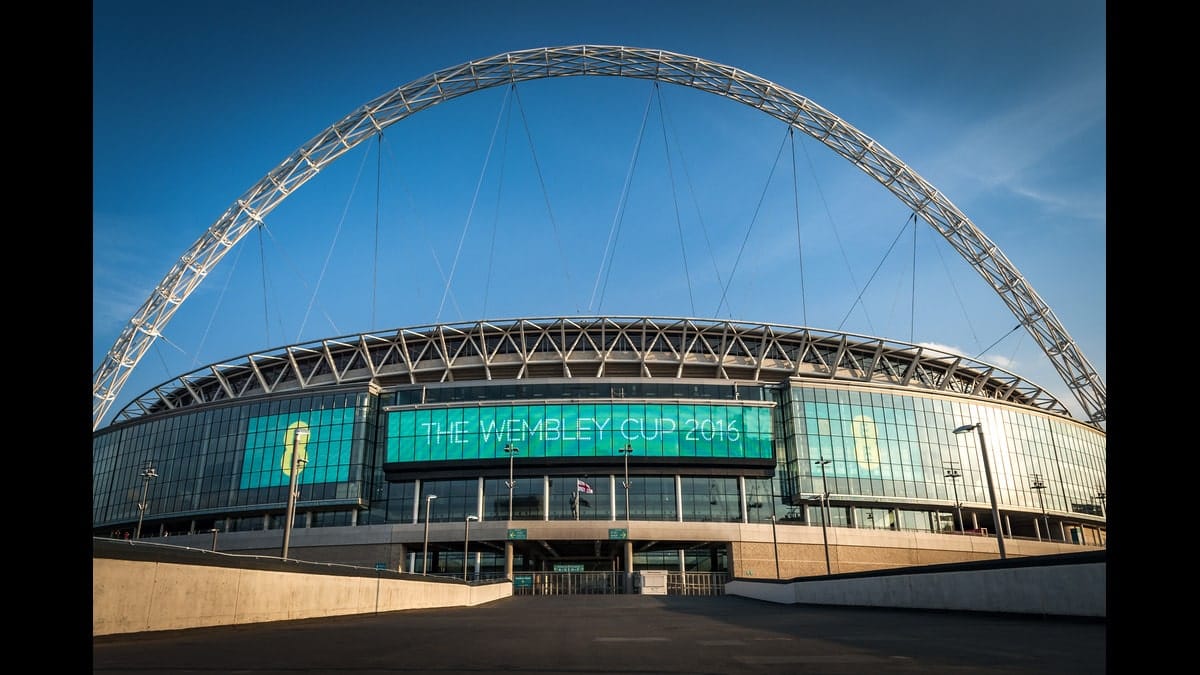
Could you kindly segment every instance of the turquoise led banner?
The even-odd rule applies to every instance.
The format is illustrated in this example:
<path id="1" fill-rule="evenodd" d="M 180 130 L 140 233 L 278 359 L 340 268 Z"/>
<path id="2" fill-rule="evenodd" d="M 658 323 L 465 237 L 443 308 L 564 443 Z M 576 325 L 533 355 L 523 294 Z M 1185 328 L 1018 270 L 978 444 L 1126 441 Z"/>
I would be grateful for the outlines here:
<path id="1" fill-rule="evenodd" d="M 295 414 L 254 417 L 248 421 L 239 487 L 243 489 L 262 487 L 287 486 L 290 482 L 293 452 L 297 457 L 297 480 L 299 484 L 311 484 L 346 481 L 349 477 L 350 452 L 354 415 L 354 408 L 328 409 Z"/>
<path id="2" fill-rule="evenodd" d="M 505 458 L 504 445 L 517 446 L 521 457 L 610 457 L 629 444 L 638 456 L 744 458 L 773 459 L 771 408 L 761 406 L 639 403 L 635 404 L 567 404 L 483 406 L 390 411 L 387 420 L 387 462 L 399 462 Z"/>

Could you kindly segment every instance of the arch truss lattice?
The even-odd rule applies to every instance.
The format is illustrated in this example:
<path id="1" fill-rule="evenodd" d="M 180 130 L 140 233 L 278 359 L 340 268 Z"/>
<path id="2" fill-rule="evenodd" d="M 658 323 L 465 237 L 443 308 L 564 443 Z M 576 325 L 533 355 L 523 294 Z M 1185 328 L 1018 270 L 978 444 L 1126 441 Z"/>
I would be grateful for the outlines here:
<path id="1" fill-rule="evenodd" d="M 1106 422 L 1106 389 L 1104 383 L 1055 315 L 1001 250 L 941 193 L 885 148 L 840 118 L 795 92 L 736 68 L 691 56 L 661 50 L 616 46 L 575 45 L 509 52 L 444 69 L 413 81 L 368 102 L 303 145 L 236 200 L 180 258 L 129 321 L 93 375 L 93 430 L 99 426 L 130 374 L 177 310 L 219 261 L 274 208 L 327 165 L 392 124 L 439 103 L 480 90 L 537 79 L 574 76 L 610 76 L 654 80 L 698 89 L 751 106 L 818 140 L 882 184 L 942 236 L 983 277 L 1045 353 L 1094 426 Z"/>

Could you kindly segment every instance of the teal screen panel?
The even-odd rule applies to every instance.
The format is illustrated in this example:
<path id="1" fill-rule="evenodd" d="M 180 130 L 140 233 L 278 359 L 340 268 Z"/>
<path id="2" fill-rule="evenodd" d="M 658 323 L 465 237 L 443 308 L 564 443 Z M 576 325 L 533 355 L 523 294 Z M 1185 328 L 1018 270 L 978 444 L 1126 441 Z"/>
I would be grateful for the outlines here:
<path id="1" fill-rule="evenodd" d="M 618 455 L 618 449 L 630 444 L 639 456 L 773 459 L 771 408 L 763 406 L 706 404 L 696 405 L 674 405 L 657 403 L 502 405 L 389 411 L 387 420 L 386 459 L 388 463 L 503 458 L 505 445 L 516 445 L 523 457 L 594 457 Z"/>
<path id="2" fill-rule="evenodd" d="M 297 484 L 311 484 L 348 481 L 354 418 L 354 408 L 340 408 L 299 413 L 254 417 L 248 420 L 246 441 L 238 487 L 243 489 L 289 485 L 293 449 L 300 459 Z M 392 433 L 391 420 L 388 433 Z"/>

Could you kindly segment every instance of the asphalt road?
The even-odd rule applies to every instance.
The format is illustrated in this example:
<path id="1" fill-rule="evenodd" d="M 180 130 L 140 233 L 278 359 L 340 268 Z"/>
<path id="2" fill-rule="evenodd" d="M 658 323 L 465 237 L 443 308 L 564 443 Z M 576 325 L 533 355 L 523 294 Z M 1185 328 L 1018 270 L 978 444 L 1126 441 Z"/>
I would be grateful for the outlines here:
<path id="1" fill-rule="evenodd" d="M 706 597 L 620 595 L 586 596 L 519 596 L 472 608 L 417 610 L 346 617 L 95 637 L 92 645 L 93 673 L 247 673 L 254 674 L 337 673 L 426 673 L 442 675 L 493 673 L 588 675 L 618 673 L 725 675 L 744 673 L 857 675 L 862 674 L 1105 674 L 1107 627 L 1105 621 L 863 608 L 787 606 L 732 596 Z"/>

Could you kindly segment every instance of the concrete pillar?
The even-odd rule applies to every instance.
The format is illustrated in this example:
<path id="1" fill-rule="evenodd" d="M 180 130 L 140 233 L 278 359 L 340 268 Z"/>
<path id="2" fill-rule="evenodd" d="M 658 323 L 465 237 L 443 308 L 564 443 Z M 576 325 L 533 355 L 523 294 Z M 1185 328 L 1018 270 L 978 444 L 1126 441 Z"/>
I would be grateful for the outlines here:
<path id="1" fill-rule="evenodd" d="M 632 592 L 633 558 L 633 542 L 628 540 L 624 542 L 625 581 L 624 579 L 625 593 L 628 594 Z"/>
<path id="2" fill-rule="evenodd" d="M 416 524 L 419 522 L 420 512 L 419 505 L 420 507 L 422 482 L 419 478 L 414 481 L 414 492 L 413 507 L 411 521 L 412 524 Z"/>
<path id="3" fill-rule="evenodd" d="M 676 516 L 677 522 L 683 522 L 684 518 L 683 510 L 682 506 L 683 502 L 682 493 L 682 483 L 680 475 L 674 475 L 674 482 L 676 501 Z"/>
<path id="4" fill-rule="evenodd" d="M 615 475 L 610 475 L 610 513 L 611 515 L 610 520 L 614 522 L 617 518 L 616 484 L 617 486 Z"/>
<path id="5" fill-rule="evenodd" d="M 741 521 L 743 524 L 748 523 L 748 510 L 746 486 L 744 476 L 740 475 L 738 477 L 738 487 L 741 515 Z"/>
<path id="6" fill-rule="evenodd" d="M 510 541 L 505 541 L 505 574 L 507 579 L 511 581 L 513 580 L 513 543 Z"/>

